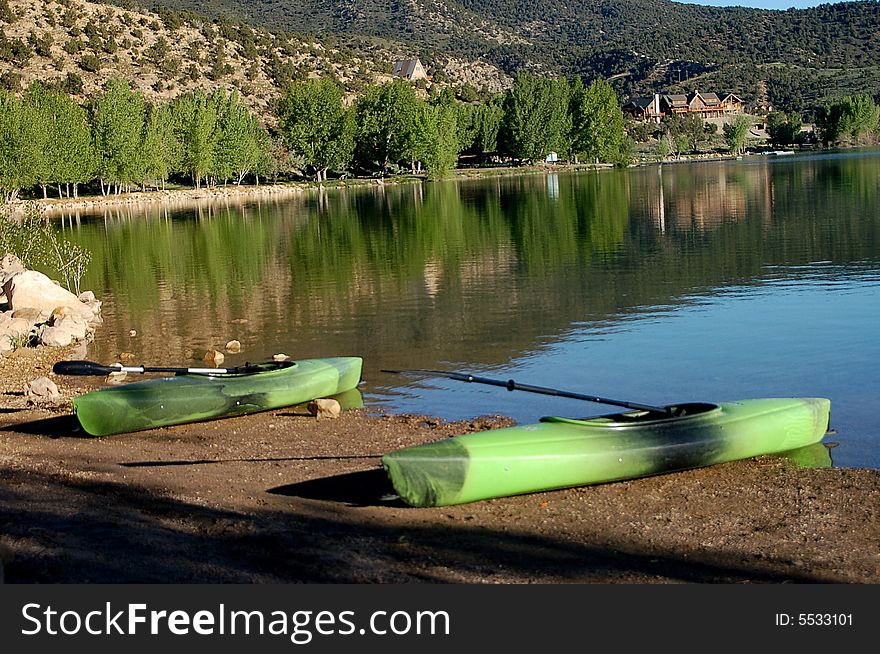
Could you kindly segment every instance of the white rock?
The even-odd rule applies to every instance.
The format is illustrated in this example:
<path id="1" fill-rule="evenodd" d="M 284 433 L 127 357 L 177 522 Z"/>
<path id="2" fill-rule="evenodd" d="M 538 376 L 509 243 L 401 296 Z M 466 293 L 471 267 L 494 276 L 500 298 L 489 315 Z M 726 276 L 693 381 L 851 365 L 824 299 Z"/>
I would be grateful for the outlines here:
<path id="1" fill-rule="evenodd" d="M 74 339 L 70 331 L 63 327 L 54 327 L 48 326 L 43 328 L 40 334 L 40 343 L 49 347 L 65 347 L 71 344 Z"/>
<path id="2" fill-rule="evenodd" d="M 7 281 L 16 275 L 21 273 L 26 270 L 18 257 L 11 253 L 6 253 L 0 261 L 0 286 L 4 285 Z"/>
<path id="3" fill-rule="evenodd" d="M 71 334 L 71 338 L 77 340 L 84 340 L 89 330 L 86 321 L 74 315 L 64 315 L 59 318 L 55 318 L 52 323 L 52 327 L 66 330 Z"/>
<path id="4" fill-rule="evenodd" d="M 280 362 L 286 361 L 290 358 L 287 354 L 280 353 L 278 354 L 273 355 L 273 361 Z"/>
<path id="5" fill-rule="evenodd" d="M 56 384 L 47 377 L 43 376 L 33 380 L 25 385 L 25 394 L 28 404 L 39 404 L 54 403 L 61 399 L 61 395 Z"/>
<path id="6" fill-rule="evenodd" d="M 105 383 L 110 384 L 120 384 L 125 381 L 127 376 L 127 372 L 123 371 L 115 371 L 109 373 L 105 379 Z"/>
<path id="7" fill-rule="evenodd" d="M 237 340 L 231 340 L 225 345 L 225 350 L 229 353 L 237 353 L 241 352 L 241 343 Z"/>
<path id="8" fill-rule="evenodd" d="M 338 401 L 334 399 L 327 398 L 323 399 L 317 399 L 308 403 L 307 408 L 310 414 L 315 416 L 316 419 L 329 418 L 333 419 L 338 418 L 341 412 L 341 407 Z"/>
<path id="9" fill-rule="evenodd" d="M 15 310 L 26 307 L 32 307 L 51 315 L 54 310 L 59 307 L 69 307 L 72 312 L 88 321 L 94 320 L 95 312 L 85 304 L 80 301 L 77 296 L 56 284 L 45 275 L 36 271 L 24 271 L 7 280 L 3 286 L 3 290 L 7 297 L 10 309 Z"/>
<path id="10" fill-rule="evenodd" d="M 207 351 L 202 360 L 215 366 L 218 366 L 222 364 L 225 358 L 222 352 L 212 349 Z"/>
<path id="11" fill-rule="evenodd" d="M 33 327 L 33 323 L 29 320 L 19 317 L 12 317 L 9 313 L 0 314 L 0 334 L 7 335 L 13 339 L 22 337 L 29 333 Z"/>

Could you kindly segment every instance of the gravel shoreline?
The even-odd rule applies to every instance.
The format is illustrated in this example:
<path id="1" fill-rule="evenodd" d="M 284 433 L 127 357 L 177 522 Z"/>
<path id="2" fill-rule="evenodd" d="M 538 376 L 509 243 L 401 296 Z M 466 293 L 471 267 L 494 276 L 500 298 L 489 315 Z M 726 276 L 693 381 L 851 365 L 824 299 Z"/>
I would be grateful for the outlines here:
<path id="1" fill-rule="evenodd" d="M 386 497 L 390 489 L 378 461 L 385 452 L 414 443 L 511 424 L 508 418 L 491 416 L 453 423 L 423 416 L 374 414 L 364 409 L 349 410 L 336 420 L 316 420 L 302 407 L 103 438 L 84 438 L 71 414 L 70 397 L 102 381 L 51 376 L 51 365 L 69 352 L 39 348 L 0 356 L 0 551 L 7 583 L 292 583 L 296 582 L 583 583 L 880 583 L 880 471 L 871 469 L 795 468 L 783 458 L 764 457 L 644 479 L 478 502 L 454 507 L 414 509 Z M 27 407 L 22 384 L 47 373 L 59 386 L 67 400 L 52 408 Z"/>

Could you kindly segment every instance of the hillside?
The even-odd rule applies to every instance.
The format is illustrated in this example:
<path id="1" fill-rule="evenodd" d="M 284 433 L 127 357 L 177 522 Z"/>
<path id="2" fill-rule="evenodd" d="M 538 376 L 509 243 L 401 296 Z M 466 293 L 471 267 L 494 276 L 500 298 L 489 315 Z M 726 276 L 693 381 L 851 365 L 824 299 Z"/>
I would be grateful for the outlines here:
<path id="1" fill-rule="evenodd" d="M 165 11 L 152 12 L 76 0 L 0 0 L 0 87 L 16 93 L 37 79 L 55 86 L 82 100 L 95 94 L 111 76 L 129 79 L 151 102 L 162 101 L 196 88 L 238 90 L 252 108 L 269 121 L 271 104 L 286 83 L 311 76 L 331 75 L 352 94 L 376 80 L 387 79 L 394 61 L 412 55 L 407 48 L 399 44 L 302 36 L 251 27 L 226 20 L 217 21 Z M 509 83 L 505 75 L 490 65 L 481 66 L 448 56 L 444 60 L 449 84 L 469 83 L 495 92 Z"/>
<path id="2" fill-rule="evenodd" d="M 750 102 L 766 100 L 774 104 L 792 105 L 800 95 L 819 100 L 825 91 L 831 96 L 843 93 L 880 93 L 880 3 L 876 0 L 822 5 L 813 9 L 774 11 L 740 8 L 718 8 L 676 3 L 669 0 L 357 0 L 302 0 L 294 3 L 277 0 L 152 0 L 153 5 L 239 19 L 256 25 L 313 34 L 378 38 L 408 45 L 435 71 L 444 70 L 443 59 L 447 53 L 463 59 L 484 61 L 510 74 L 522 68 L 555 74 L 614 77 L 617 90 L 625 96 L 727 84 L 722 90 L 737 92 Z M 736 66 L 747 66 L 748 76 L 758 78 L 739 85 L 730 70 Z"/>
<path id="3" fill-rule="evenodd" d="M 679 4 L 668 0 L 325 0 L 249 0 L 106 0 L 102 4 L 77 0 L 0 0 L 0 87 L 17 92 L 36 78 L 56 85 L 82 99 L 99 90 L 110 75 L 121 75 L 133 81 L 149 100 L 164 100 L 193 88 L 237 89 L 268 121 L 270 105 L 289 81 L 320 75 L 333 75 L 352 95 L 371 82 L 388 79 L 394 60 L 419 56 L 439 85 L 468 86 L 494 93 L 505 89 L 516 71 L 524 69 L 545 74 L 609 78 L 622 98 L 658 92 L 681 92 L 695 89 L 737 93 L 749 107 L 771 105 L 787 110 L 810 110 L 830 97 L 866 93 L 880 98 L 880 3 L 876 0 L 825 5 L 807 10 L 772 11 Z"/>

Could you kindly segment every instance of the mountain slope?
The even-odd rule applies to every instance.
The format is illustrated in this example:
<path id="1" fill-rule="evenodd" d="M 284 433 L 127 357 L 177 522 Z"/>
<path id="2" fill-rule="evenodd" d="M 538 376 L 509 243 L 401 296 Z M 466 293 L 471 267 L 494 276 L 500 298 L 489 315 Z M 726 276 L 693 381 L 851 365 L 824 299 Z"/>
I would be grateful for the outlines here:
<path id="1" fill-rule="evenodd" d="M 821 86 L 830 92 L 880 93 L 876 83 L 880 61 L 880 3 L 876 0 L 822 5 L 813 9 L 776 11 L 741 8 L 718 8 L 656 0 L 306 0 L 295 2 L 270 0 L 153 0 L 154 4 L 181 10 L 196 10 L 216 17 L 231 16 L 259 25 L 318 35 L 340 35 L 379 38 L 405 44 L 435 71 L 441 68 L 442 53 L 472 60 L 482 60 L 511 74 L 522 68 L 552 74 L 616 77 L 615 85 L 624 96 L 687 89 L 694 76 L 720 73 L 720 79 L 730 79 L 730 66 L 758 66 L 757 76 L 769 87 L 771 99 L 796 97 L 800 91 L 814 99 L 822 95 Z M 757 85 L 724 88 L 756 101 L 759 95 Z M 843 88 L 828 71 L 864 71 L 863 75 L 849 75 Z M 714 81 L 711 75 L 698 83 Z"/>

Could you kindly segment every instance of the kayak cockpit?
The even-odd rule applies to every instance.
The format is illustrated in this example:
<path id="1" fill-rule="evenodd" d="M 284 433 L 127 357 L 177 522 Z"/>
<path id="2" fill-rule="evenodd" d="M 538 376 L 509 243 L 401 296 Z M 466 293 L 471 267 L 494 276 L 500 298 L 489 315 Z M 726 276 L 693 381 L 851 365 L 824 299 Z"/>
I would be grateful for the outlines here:
<path id="1" fill-rule="evenodd" d="M 637 425 L 657 424 L 683 420 L 706 415 L 721 410 L 718 404 L 695 402 L 669 405 L 670 414 L 651 411 L 632 411 L 578 419 L 553 416 L 541 417 L 540 422 L 550 422 L 609 427 L 623 427 Z"/>

